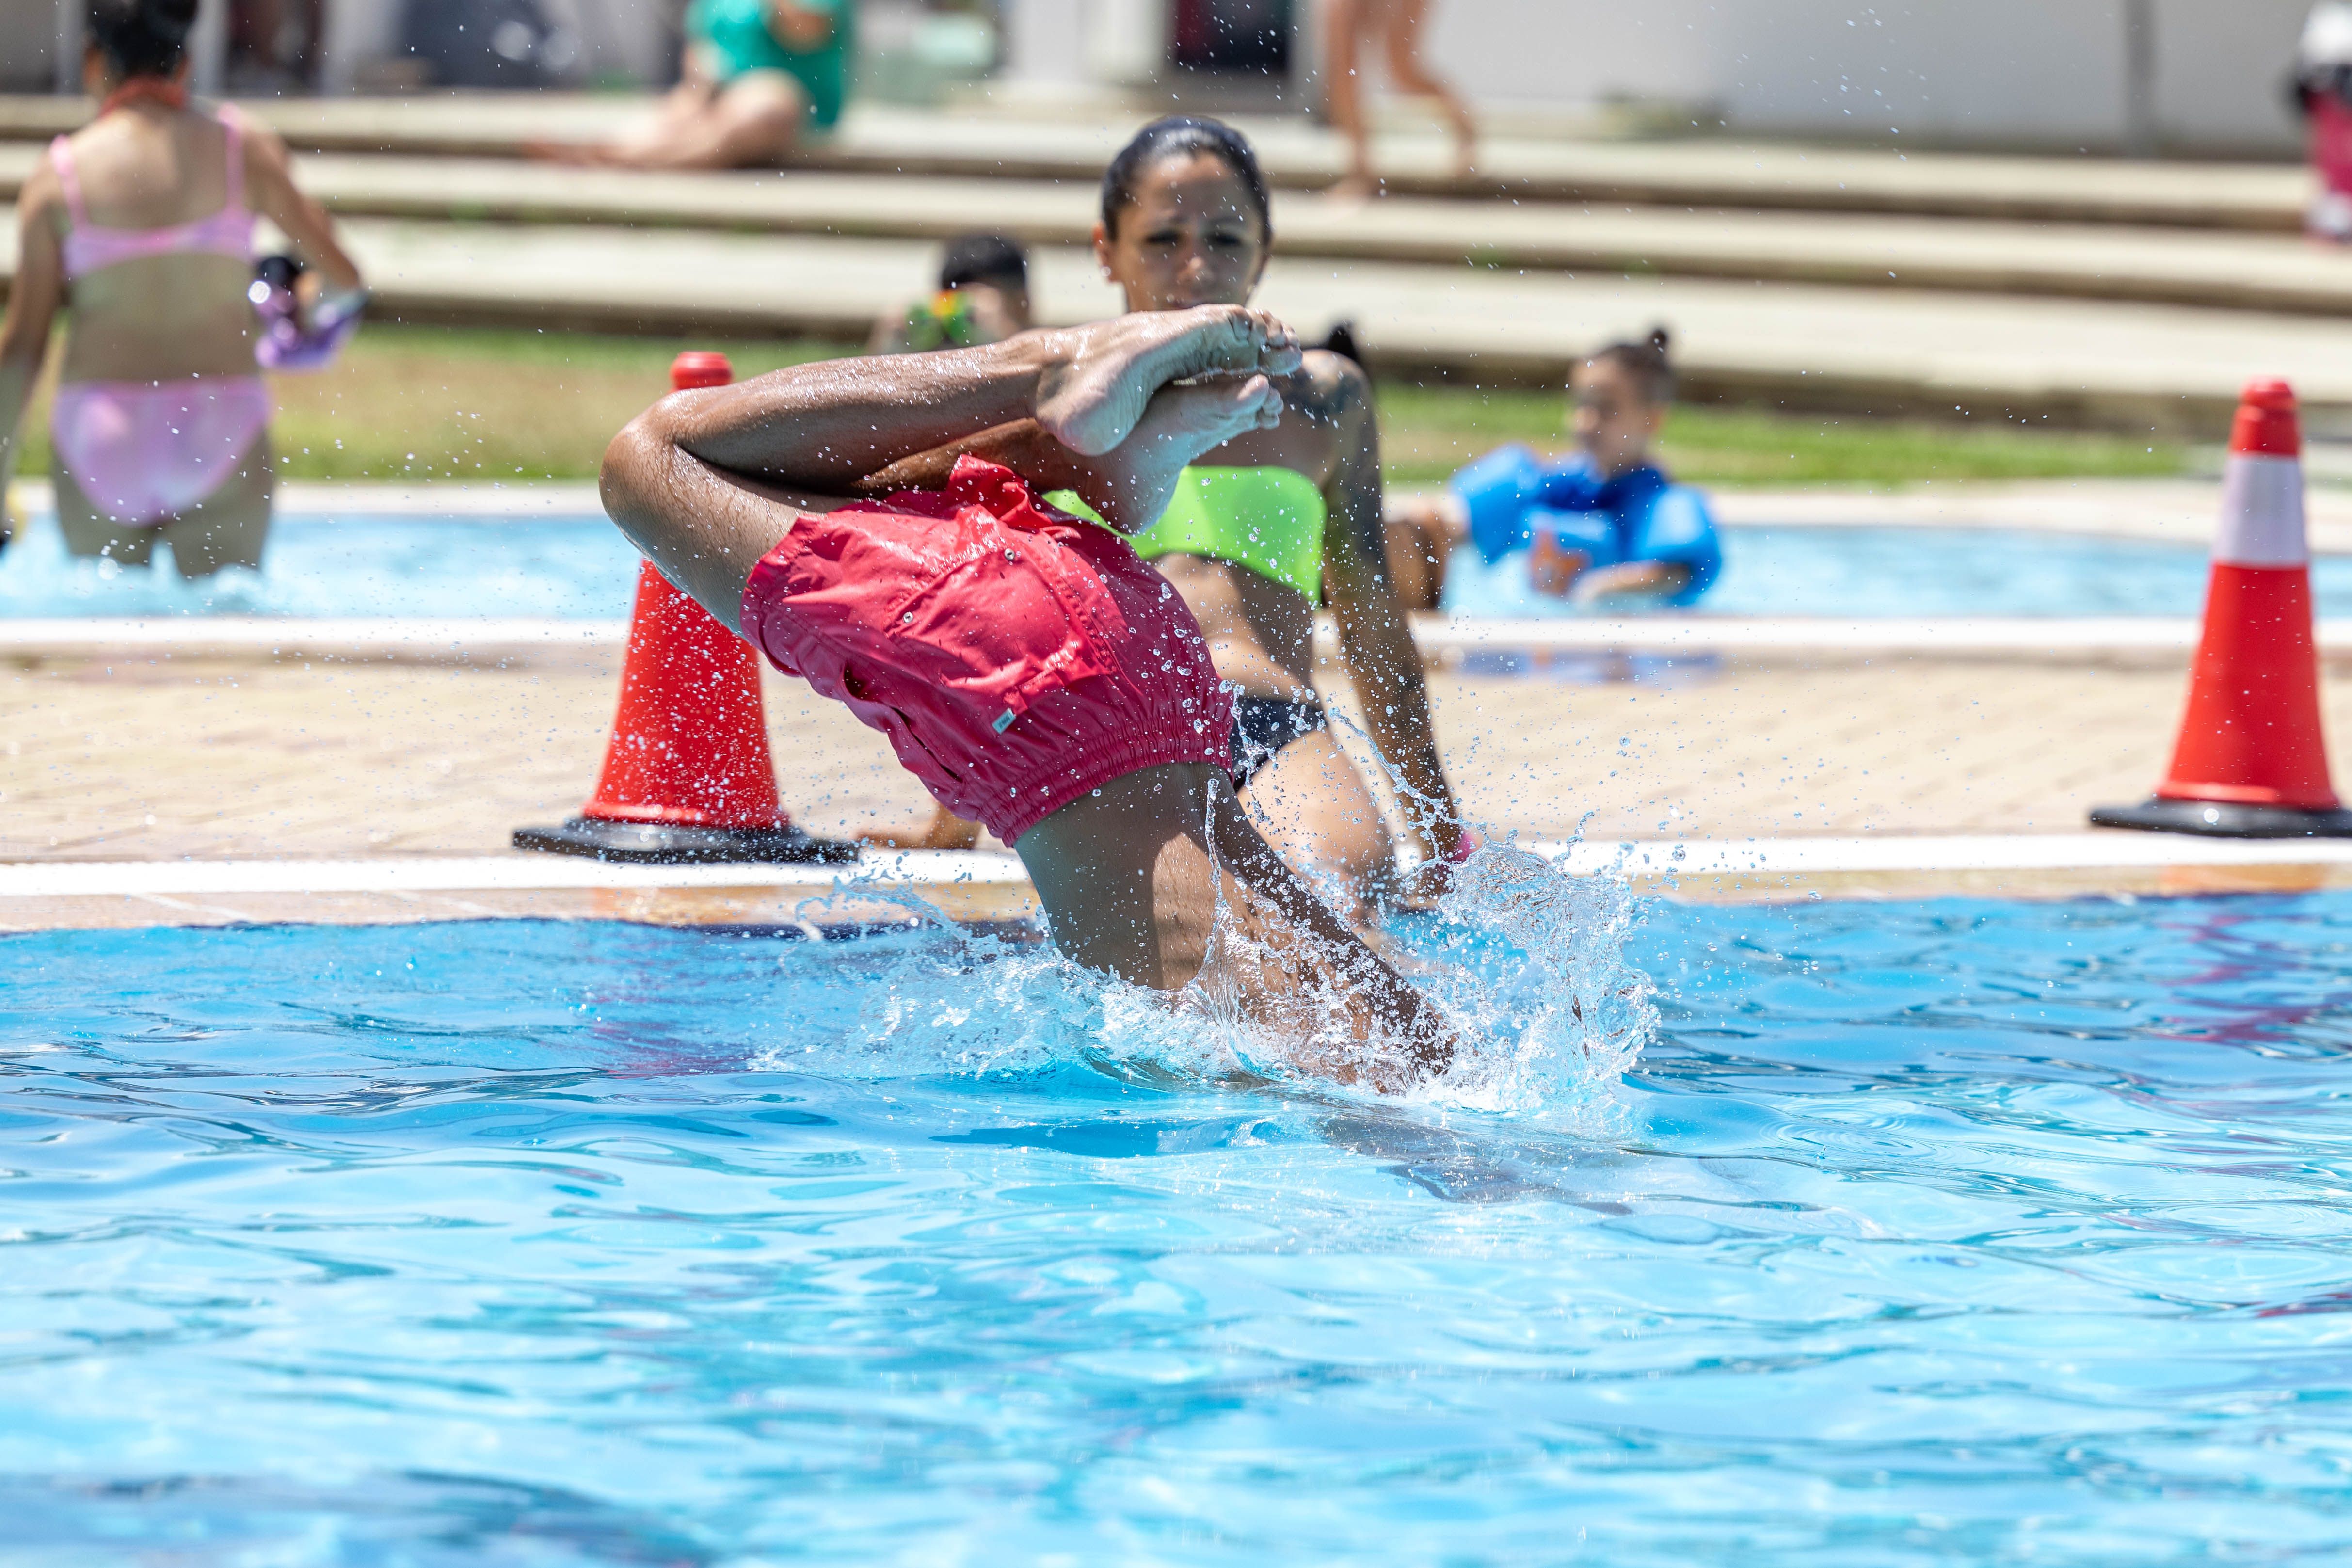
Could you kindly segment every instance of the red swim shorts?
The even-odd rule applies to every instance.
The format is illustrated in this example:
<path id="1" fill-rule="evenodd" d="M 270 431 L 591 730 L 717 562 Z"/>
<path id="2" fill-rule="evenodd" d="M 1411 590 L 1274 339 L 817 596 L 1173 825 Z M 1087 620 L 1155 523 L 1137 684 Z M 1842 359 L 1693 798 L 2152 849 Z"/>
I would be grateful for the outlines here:
<path id="1" fill-rule="evenodd" d="M 1038 505 L 1025 481 L 1003 468 L 968 457 L 959 459 L 945 490 L 912 491 L 801 520 L 750 574 L 740 611 L 743 634 L 784 672 L 801 677 L 888 737 L 900 761 L 950 811 L 978 820 L 1007 845 L 1068 802 L 1129 773 L 1171 763 L 1202 763 L 1229 770 L 1233 703 L 1213 668 L 1195 618 L 1170 584 L 1115 532 Z"/>

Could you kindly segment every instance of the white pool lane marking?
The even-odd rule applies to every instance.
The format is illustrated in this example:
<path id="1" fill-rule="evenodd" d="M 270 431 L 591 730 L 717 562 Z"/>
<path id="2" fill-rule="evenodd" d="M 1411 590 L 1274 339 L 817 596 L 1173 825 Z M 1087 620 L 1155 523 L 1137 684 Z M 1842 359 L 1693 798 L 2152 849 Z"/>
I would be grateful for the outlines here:
<path id="1" fill-rule="evenodd" d="M 1004 854 L 907 851 L 872 857 L 855 868 L 812 866 L 625 866 L 563 857 L 395 858 L 331 860 L 141 861 L 0 863 L 0 898 L 123 896 L 153 900 L 265 893 L 428 893 L 600 889 L 755 889 L 886 891 L 961 886 L 1020 887 L 1027 881 L 1018 859 Z M 1615 870 L 1628 876 L 1691 878 L 1886 872 L 2034 871 L 2352 864 L 2352 840 L 2227 840 L 2116 832 L 2056 835 L 1613 842 L 1528 846 L 1579 873 Z"/>
<path id="2" fill-rule="evenodd" d="M 906 850 L 871 857 L 856 867 L 740 865 L 625 866 L 562 856 L 421 857 L 341 859 L 121 861 L 0 863 L 0 897 L 131 896 L 158 897 L 278 893 L 538 891 L 582 889 L 659 889 L 770 888 L 815 890 L 928 887 L 1026 885 L 1020 861 L 1009 855 Z"/>
<path id="3" fill-rule="evenodd" d="M 2077 834 L 1844 837 L 1534 844 L 1528 846 L 1580 873 L 1613 869 L 1642 877 L 1696 877 L 1901 872 L 2021 871 L 2352 864 L 2352 839 L 2230 839 L 2119 832 Z"/>
<path id="4" fill-rule="evenodd" d="M 1698 653 L 1838 650 L 1897 654 L 2188 652 L 2198 641 L 2195 619 L 2158 617 L 1875 619 L 1786 618 L 1715 620 L 1704 616 L 1600 620 L 1495 620 L 1414 616 L 1413 634 L 1424 652 L 1455 656 L 1529 651 Z M 92 657 L 126 651 L 193 653 L 209 649 L 320 652 L 356 655 L 406 652 L 432 655 L 523 648 L 619 648 L 625 644 L 626 622 L 598 619 L 174 616 L 129 619 L 54 617 L 0 621 L 0 652 Z M 2352 618 L 2320 620 L 2315 630 L 2322 652 L 2352 655 Z M 1318 627 L 1322 641 L 1334 641 L 1328 623 Z"/>

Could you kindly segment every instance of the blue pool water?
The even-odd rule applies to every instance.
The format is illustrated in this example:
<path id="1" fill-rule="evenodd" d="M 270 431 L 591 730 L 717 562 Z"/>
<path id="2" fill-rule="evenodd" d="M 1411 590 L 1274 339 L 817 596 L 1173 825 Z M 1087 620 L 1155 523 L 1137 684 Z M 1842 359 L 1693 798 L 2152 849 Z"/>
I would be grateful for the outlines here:
<path id="1" fill-rule="evenodd" d="M 235 568 L 194 583 L 165 571 L 125 570 L 112 563 L 68 557 L 52 522 L 43 518 L 0 557 L 0 616 L 137 617 L 215 615 L 324 617 L 447 617 L 618 618 L 627 616 L 640 556 L 604 517 L 496 520 L 369 515 L 350 519 L 285 513 L 275 520 L 259 573 Z"/>
<path id="2" fill-rule="evenodd" d="M 0 558 L 0 616 L 237 616 L 616 618 L 626 615 L 638 557 L 603 518 L 481 521 L 388 516 L 345 519 L 292 513 L 278 520 L 261 573 L 231 571 L 202 584 L 68 557 L 54 527 L 43 519 Z M 1732 616 L 2194 616 L 2200 612 L 2209 563 L 2204 550 L 2124 540 L 1995 531 L 1780 526 L 1727 530 L 1726 573 L 1698 611 Z M 2352 616 L 2352 556 L 2321 556 L 2314 564 L 2315 594 L 2322 616 Z M 1489 594 L 1470 607 L 1494 614 L 1570 613 L 1556 601 Z"/>
<path id="3" fill-rule="evenodd" d="M 1197 1026 L 1074 980 L 1034 946 L 913 931 L 833 944 L 742 933 L 528 923 L 41 934 L 1 940 L 0 1501 L 11 1562 L 224 1563 L 1324 1563 L 1794 1564 L 2326 1563 L 2352 1543 L 2352 896 L 2148 902 L 1659 907 L 1633 931 L 1593 928 L 1568 984 L 1628 989 L 1618 946 L 1656 985 L 1637 1061 L 1528 1064 L 1507 1110 L 1218 1080 Z M 1448 963 L 1508 974 L 1507 946 L 1431 922 L 1403 934 Z M 1542 1003 L 1497 989 L 1498 1027 Z"/>

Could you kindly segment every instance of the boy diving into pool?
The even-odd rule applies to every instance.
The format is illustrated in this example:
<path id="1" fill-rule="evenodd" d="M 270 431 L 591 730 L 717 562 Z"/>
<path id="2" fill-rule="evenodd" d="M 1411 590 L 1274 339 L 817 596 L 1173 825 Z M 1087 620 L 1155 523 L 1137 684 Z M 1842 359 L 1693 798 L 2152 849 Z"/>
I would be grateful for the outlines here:
<path id="1" fill-rule="evenodd" d="M 1273 318 L 1231 306 L 1209 306 L 1024 335 L 979 349 L 803 364 L 735 385 L 672 395 L 625 428 L 607 451 L 601 482 L 607 512 L 667 576 L 777 663 L 879 730 L 944 807 L 984 823 L 1024 861 L 1062 952 L 1131 984 L 1172 992 L 1200 978 L 1246 1017 L 1290 1034 L 1300 1067 L 1392 1089 L 1445 1068 L 1452 1046 L 1444 1018 L 1306 888 L 1239 810 L 1230 780 L 1231 704 L 1184 601 L 1121 539 L 1158 518 L 1185 466 L 1246 430 L 1273 427 L 1283 405 L 1269 379 L 1298 366 L 1297 338 Z M 1040 506 L 1035 493 L 1066 487 L 1086 498 L 1118 534 Z"/>

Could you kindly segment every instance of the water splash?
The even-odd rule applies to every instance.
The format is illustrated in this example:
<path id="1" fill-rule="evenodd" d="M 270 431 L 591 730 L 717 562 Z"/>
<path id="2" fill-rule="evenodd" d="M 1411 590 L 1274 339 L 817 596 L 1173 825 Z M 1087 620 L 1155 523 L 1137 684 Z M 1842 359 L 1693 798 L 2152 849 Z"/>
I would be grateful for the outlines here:
<path id="1" fill-rule="evenodd" d="M 1593 1105 L 1633 1062 L 1657 1029 L 1651 980 L 1627 959 L 1627 946 L 1644 919 L 1628 881 L 1619 873 L 1579 875 L 1507 842 L 1482 845 L 1457 871 L 1433 914 L 1401 932 L 1418 961 L 1411 975 L 1459 1021 L 1470 1047 L 1428 1096 L 1461 1109 L 1508 1113 Z"/>
<path id="2" fill-rule="evenodd" d="M 796 1020 L 793 1039 L 754 1052 L 754 1068 L 844 1068 L 866 1077 L 1002 1077 L 1050 1073 L 1074 1067 L 1149 1084 L 1312 1085 L 1316 1093 L 1373 1096 L 1333 1083 L 1335 1067 L 1369 1064 L 1360 1012 L 1349 997 L 1271 1010 L 1236 980 L 1282 962 L 1255 949 L 1227 922 L 1201 979 L 1171 994 L 1132 986 L 1072 963 L 1035 939 L 966 931 L 931 910 L 922 927 L 856 943 L 794 942 L 776 960 L 787 981 L 824 976 L 837 997 L 845 967 L 862 979 L 840 1016 Z M 1649 979 L 1625 955 L 1643 918 L 1627 881 L 1616 875 L 1576 876 L 1512 844 L 1484 847 L 1462 867 L 1434 913 L 1403 917 L 1394 926 L 1391 955 L 1459 1026 L 1454 1067 L 1405 1098 L 1443 1110 L 1587 1117 L 1654 1036 L 1657 1020 Z"/>

